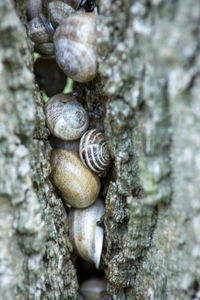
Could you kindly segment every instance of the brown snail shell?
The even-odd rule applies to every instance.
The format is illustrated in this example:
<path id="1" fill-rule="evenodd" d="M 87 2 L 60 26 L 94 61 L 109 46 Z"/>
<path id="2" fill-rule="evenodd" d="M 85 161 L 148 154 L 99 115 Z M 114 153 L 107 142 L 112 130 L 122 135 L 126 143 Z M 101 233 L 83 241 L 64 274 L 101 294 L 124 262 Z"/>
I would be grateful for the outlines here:
<path id="1" fill-rule="evenodd" d="M 97 54 L 94 46 L 96 37 L 96 14 L 92 13 L 85 13 L 81 14 L 75 14 L 68 17 L 57 29 L 54 36 L 54 42 L 56 58 L 58 64 L 65 74 L 74 80 L 80 82 L 86 82 L 91 80 L 95 77 L 97 70 Z"/>
<path id="2" fill-rule="evenodd" d="M 53 55 L 54 53 L 54 48 L 52 40 L 52 35 L 53 37 L 54 30 L 50 22 L 41 14 L 37 16 L 31 20 L 28 24 L 28 26 L 31 38 L 34 43 L 35 49 L 39 52 L 43 54 L 49 55 Z"/>
<path id="3" fill-rule="evenodd" d="M 35 61 L 34 66 L 34 73 L 38 84 L 40 88 L 40 89 L 44 90 L 47 96 L 51 97 L 56 94 L 60 93 L 64 90 L 66 83 L 66 76 L 58 66 L 55 59 L 51 57 L 45 56 L 41 56 Z"/>
<path id="4" fill-rule="evenodd" d="M 99 178 L 84 166 L 81 161 L 78 154 L 74 151 L 58 149 L 54 149 L 51 153 L 50 161 L 51 167 L 51 171 L 50 178 L 53 184 L 57 187 L 65 201 L 74 207 L 80 208 L 87 207 L 93 203 L 97 198 L 100 190 L 101 184 Z"/>
<path id="5" fill-rule="evenodd" d="M 80 4 L 81 0 L 60 0 L 54 1 L 56 0 L 46 0 L 46 4 L 45 5 L 47 8 L 47 13 L 50 20 L 55 27 L 56 27 L 64 21 L 70 15 L 74 13 L 78 8 Z"/>
<path id="6" fill-rule="evenodd" d="M 81 137 L 83 133 L 87 130 L 89 124 L 89 120 L 86 112 L 82 105 L 71 95 L 67 94 L 59 94 L 54 96 L 47 102 L 45 106 L 45 110 L 47 125 L 51 133 L 57 137 L 67 141 L 75 140 Z"/>
<path id="7" fill-rule="evenodd" d="M 83 282 L 80 286 L 80 294 L 84 296 L 86 300 L 101 300 L 102 298 L 102 292 L 103 294 L 106 290 L 106 286 L 107 284 L 105 280 L 104 279 L 94 278 L 95 279 L 90 279 Z"/>
<path id="8" fill-rule="evenodd" d="M 96 224 L 100 220 L 103 215 L 104 211 L 104 205 L 101 199 L 97 199 L 94 204 L 89 207 L 82 209 L 70 209 L 69 216 L 69 221 L 70 239 L 72 243 L 75 252 L 86 261 L 93 262 L 98 269 L 99 267 L 103 244 L 103 228 Z"/>
<path id="9" fill-rule="evenodd" d="M 105 171 L 109 166 L 111 159 L 109 152 L 108 146 L 103 133 L 100 131 L 96 129 L 92 129 L 85 132 L 82 137 L 80 141 L 79 150 L 80 157 L 85 166 L 91 170 L 96 173 L 101 173 Z"/>

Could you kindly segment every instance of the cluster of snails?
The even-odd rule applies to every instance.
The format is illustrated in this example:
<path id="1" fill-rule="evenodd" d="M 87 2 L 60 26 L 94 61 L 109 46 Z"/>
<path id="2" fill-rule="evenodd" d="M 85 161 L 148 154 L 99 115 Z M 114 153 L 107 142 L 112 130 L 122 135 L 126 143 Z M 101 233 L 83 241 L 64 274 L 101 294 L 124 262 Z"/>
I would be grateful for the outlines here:
<path id="1" fill-rule="evenodd" d="M 86 261 L 94 263 L 97 269 L 99 268 L 103 243 L 103 229 L 99 224 L 104 213 L 104 203 L 99 197 L 101 186 L 100 175 L 105 175 L 110 163 L 111 159 L 104 135 L 100 130 L 93 128 L 88 130 L 89 124 L 89 118 L 86 111 L 73 94 L 54 94 L 54 89 L 50 89 L 49 94 L 51 97 L 45 105 L 46 124 L 51 134 L 67 143 L 67 149 L 58 148 L 51 151 L 50 161 L 51 169 L 50 179 L 61 195 L 64 202 L 72 207 L 69 210 L 69 218 L 70 238 L 75 252 Z M 30 22 L 28 23 L 30 35 L 36 50 L 41 53 L 47 55 L 55 55 L 57 64 L 66 75 L 76 81 L 81 82 L 86 82 L 91 80 L 95 77 L 97 70 L 97 56 L 94 43 L 96 32 L 96 13 L 92 13 L 84 12 L 83 4 L 87 1 L 79 0 L 29 0 L 28 15 Z M 100 293 L 105 290 L 105 282 L 97 281 L 93 280 L 82 286 L 82 294 L 88 299 L 100 299 Z M 45 62 L 39 69 L 41 75 L 45 71 L 45 66 L 51 63 L 51 58 L 47 57 Z M 92 286 L 95 281 L 96 287 Z M 96 298 L 92 293 L 96 293 Z"/>
<path id="2" fill-rule="evenodd" d="M 83 6 L 85 1 L 81 0 L 30 0 L 28 8 L 28 16 L 30 20 L 28 25 L 30 36 L 34 44 L 35 50 L 46 55 L 55 55 L 56 60 L 58 65 L 65 74 L 67 76 L 78 82 L 87 82 L 91 80 L 95 77 L 97 70 L 97 55 L 95 47 L 96 29 L 96 22 L 97 14 L 94 12 L 85 12 Z"/>
<path id="3" fill-rule="evenodd" d="M 94 262 L 97 268 L 99 267 L 103 242 L 103 228 L 97 225 L 104 213 L 104 205 L 102 200 L 98 198 L 101 186 L 101 182 L 98 174 L 104 173 L 108 168 L 111 160 L 106 142 L 103 133 L 97 129 L 93 129 L 87 130 L 89 125 L 89 118 L 83 106 L 77 101 L 73 95 L 65 94 L 59 94 L 50 98 L 45 107 L 46 122 L 49 129 L 52 134 L 57 137 L 68 142 L 71 148 L 66 149 L 53 149 L 50 156 L 51 172 L 50 177 L 52 182 L 58 189 L 64 201 L 73 207 L 69 212 L 70 238 L 76 252 L 87 261 Z M 80 146 L 77 151 L 77 144 Z"/>
<path id="4" fill-rule="evenodd" d="M 69 235 L 73 248 L 77 255 L 89 262 L 94 263 L 97 269 L 99 268 L 103 244 L 103 239 L 104 233 L 102 227 L 98 225 L 104 213 L 104 203 L 99 197 L 101 182 L 98 174 L 104 173 L 108 168 L 111 160 L 106 142 L 103 133 L 97 129 L 91 129 L 87 130 L 89 125 L 89 118 L 83 106 L 77 101 L 73 95 L 65 94 L 59 94 L 50 98 L 45 107 L 46 123 L 51 133 L 55 136 L 66 141 L 67 149 L 52 149 L 50 158 L 51 170 L 50 178 L 52 182 L 57 188 L 60 193 L 63 200 L 66 204 L 71 206 L 68 216 L 69 222 Z M 105 289 L 106 282 L 100 279 L 96 280 L 93 279 L 92 284 L 90 281 L 83 283 L 80 287 L 80 293 L 87 299 L 101 299 L 101 294 Z"/>

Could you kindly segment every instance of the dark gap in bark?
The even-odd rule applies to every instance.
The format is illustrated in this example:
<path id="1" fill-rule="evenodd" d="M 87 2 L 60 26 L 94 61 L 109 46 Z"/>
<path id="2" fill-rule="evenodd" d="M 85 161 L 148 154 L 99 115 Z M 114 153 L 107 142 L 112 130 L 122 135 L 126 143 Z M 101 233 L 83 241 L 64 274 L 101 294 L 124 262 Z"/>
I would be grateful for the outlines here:
<path id="1" fill-rule="evenodd" d="M 84 281 L 91 278 L 100 278 L 104 277 L 104 271 L 99 269 L 98 271 L 93 264 L 89 262 L 85 261 L 79 257 L 78 256 L 75 265 L 75 267 L 77 271 L 77 275 L 79 283 L 79 285 Z"/>
<path id="2" fill-rule="evenodd" d="M 198 280 L 195 280 L 192 285 L 191 288 L 192 294 L 191 299 L 197 299 L 198 298 L 198 294 L 197 296 L 199 289 L 199 284 Z"/>

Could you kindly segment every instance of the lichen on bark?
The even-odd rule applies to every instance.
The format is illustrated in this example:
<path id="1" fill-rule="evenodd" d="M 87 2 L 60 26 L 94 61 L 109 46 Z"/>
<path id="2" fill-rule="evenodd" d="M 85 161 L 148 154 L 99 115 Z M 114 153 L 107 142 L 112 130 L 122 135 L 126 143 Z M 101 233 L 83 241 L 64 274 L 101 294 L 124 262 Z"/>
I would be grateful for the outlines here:
<path id="1" fill-rule="evenodd" d="M 199 35 L 199 3 L 185 1 L 167 2 L 162 1 L 118 1 L 114 4 L 109 1 L 101 1 L 100 10 L 103 16 L 101 27 L 105 26 L 106 35 L 100 41 L 105 49 L 107 44 L 107 52 L 100 64 L 100 73 L 105 80 L 104 93 L 108 98 L 105 127 L 115 161 L 116 179 L 111 183 L 106 202 L 108 207 L 105 218 L 106 236 L 108 243 L 107 259 L 108 263 L 107 275 L 110 283 L 110 294 L 121 299 L 188 299 L 199 296 L 198 250 L 199 242 L 195 234 L 195 229 L 199 221 L 197 200 L 199 192 L 199 165 L 196 151 L 199 147 L 198 137 L 199 111 L 197 91 L 199 79 Z M 129 223 L 115 216 L 123 216 L 122 210 L 128 212 Z M 124 26 L 124 15 L 126 15 L 126 22 Z M 115 251 L 111 251 L 113 245 Z"/>
<path id="2" fill-rule="evenodd" d="M 75 91 L 83 101 L 94 122 L 104 122 L 105 132 L 113 160 L 109 175 L 110 181 L 108 189 L 106 179 L 103 193 L 104 197 L 106 192 L 104 221 L 105 227 L 105 239 L 101 265 L 104 269 L 108 282 L 108 299 L 198 299 L 200 294 L 199 253 L 200 247 L 199 232 L 199 192 L 200 171 L 199 150 L 199 94 L 199 1 L 167 1 L 161 0 L 143 1 L 114 1 L 102 0 L 98 2 L 100 13 L 98 23 L 97 46 L 99 53 L 99 73 L 96 79 L 87 84 L 74 84 Z M 0 93 L 1 121 L 0 130 L 1 152 L 0 161 L 1 239 L 0 270 L 1 268 L 0 293 L 4 299 L 76 299 L 78 286 L 75 268 L 70 259 L 72 249 L 68 236 L 67 215 L 62 203 L 48 179 L 50 169 L 48 160 L 50 148 L 47 138 L 48 134 L 43 113 L 43 102 L 32 73 L 32 59 L 33 46 L 27 36 L 23 13 L 27 2 L 17 1 L 20 19 L 16 12 L 13 1 L 7 0 L 0 3 Z"/>
<path id="3" fill-rule="evenodd" d="M 53 189 L 48 179 L 50 169 L 48 161 L 49 147 L 45 141 L 48 135 L 43 114 L 43 99 L 36 88 L 32 69 L 33 57 L 33 46 L 27 36 L 24 14 L 25 2 L 16 3 L 19 15 L 13 1 L 9 0 L 0 3 L 0 92 L 1 119 L 0 124 L 1 156 L 0 160 L 1 170 L 0 198 L 1 204 L 1 250 L 0 266 L 1 270 L 0 291 L 2 299 L 75 299 L 77 291 L 77 282 L 75 269 L 70 260 L 71 245 L 68 238 L 68 229 L 66 212 L 60 199 L 53 193 Z"/>

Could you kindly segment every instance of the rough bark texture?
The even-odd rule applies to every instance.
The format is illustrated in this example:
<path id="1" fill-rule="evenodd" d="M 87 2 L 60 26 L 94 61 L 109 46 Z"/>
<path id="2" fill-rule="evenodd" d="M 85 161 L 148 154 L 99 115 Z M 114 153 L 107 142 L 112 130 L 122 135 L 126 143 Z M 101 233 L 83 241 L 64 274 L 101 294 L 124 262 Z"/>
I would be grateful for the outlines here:
<path id="1" fill-rule="evenodd" d="M 113 160 L 108 191 L 106 198 L 105 222 L 105 240 L 101 266 L 107 275 L 109 299 L 200 299 L 200 240 L 199 236 L 200 218 L 199 214 L 200 208 L 200 161 L 199 157 L 200 107 L 199 53 L 200 43 L 200 4 L 197 0 L 167 1 L 162 0 L 142 1 L 117 1 L 101 0 L 99 4 L 100 14 L 98 29 L 101 34 L 97 39 L 100 56 L 99 75 L 92 83 L 74 85 L 79 96 L 85 99 L 85 106 L 97 120 L 105 117 L 104 124 Z M 68 238 L 67 216 L 61 200 L 57 196 L 48 179 L 50 169 L 48 161 L 50 146 L 46 140 L 48 135 L 43 114 L 43 101 L 35 85 L 32 70 L 32 44 L 27 38 L 24 19 L 18 16 L 12 0 L 0 1 L 0 176 L 1 180 L 0 187 L 1 212 L 0 231 L 0 294 L 3 299 L 76 299 L 78 286 L 75 268 L 70 259 L 72 248 Z M 18 2 L 18 14 L 23 16 L 25 2 Z"/>
<path id="2" fill-rule="evenodd" d="M 32 73 L 33 47 L 29 39 L 27 43 L 27 34 L 23 18 L 20 20 L 12 0 L 0 1 L 0 105 L 1 109 L 0 134 L 1 147 L 0 164 L 1 179 L 0 198 L 1 202 L 0 241 L 0 294 L 1 299 L 75 299 L 77 290 L 76 272 L 70 260 L 71 245 L 69 245 L 67 219 L 65 210 L 60 199 L 55 195 L 48 179 L 50 169 L 47 160 L 49 156 L 49 144 L 44 142 L 48 136 L 43 113 L 43 100 L 34 85 L 34 77 Z M 18 12 L 22 17 L 24 13 L 21 1 L 18 5 Z"/>
<path id="3" fill-rule="evenodd" d="M 102 76 L 108 77 L 105 82 L 104 91 L 108 98 L 105 124 L 112 151 L 115 158 L 116 180 L 111 183 L 106 201 L 108 211 L 105 216 L 107 249 L 106 255 L 108 262 L 107 274 L 110 284 L 110 293 L 120 299 L 196 299 L 200 297 L 199 282 L 199 231 L 200 219 L 199 212 L 200 172 L 199 149 L 200 145 L 199 136 L 199 30 L 200 4 L 196 1 L 126 1 L 109 2 L 105 0 L 101 2 L 102 22 L 107 25 L 108 35 L 104 40 L 109 42 L 108 54 L 99 66 Z M 125 208 L 127 203 L 129 210 L 129 220 L 127 226 Z"/>

